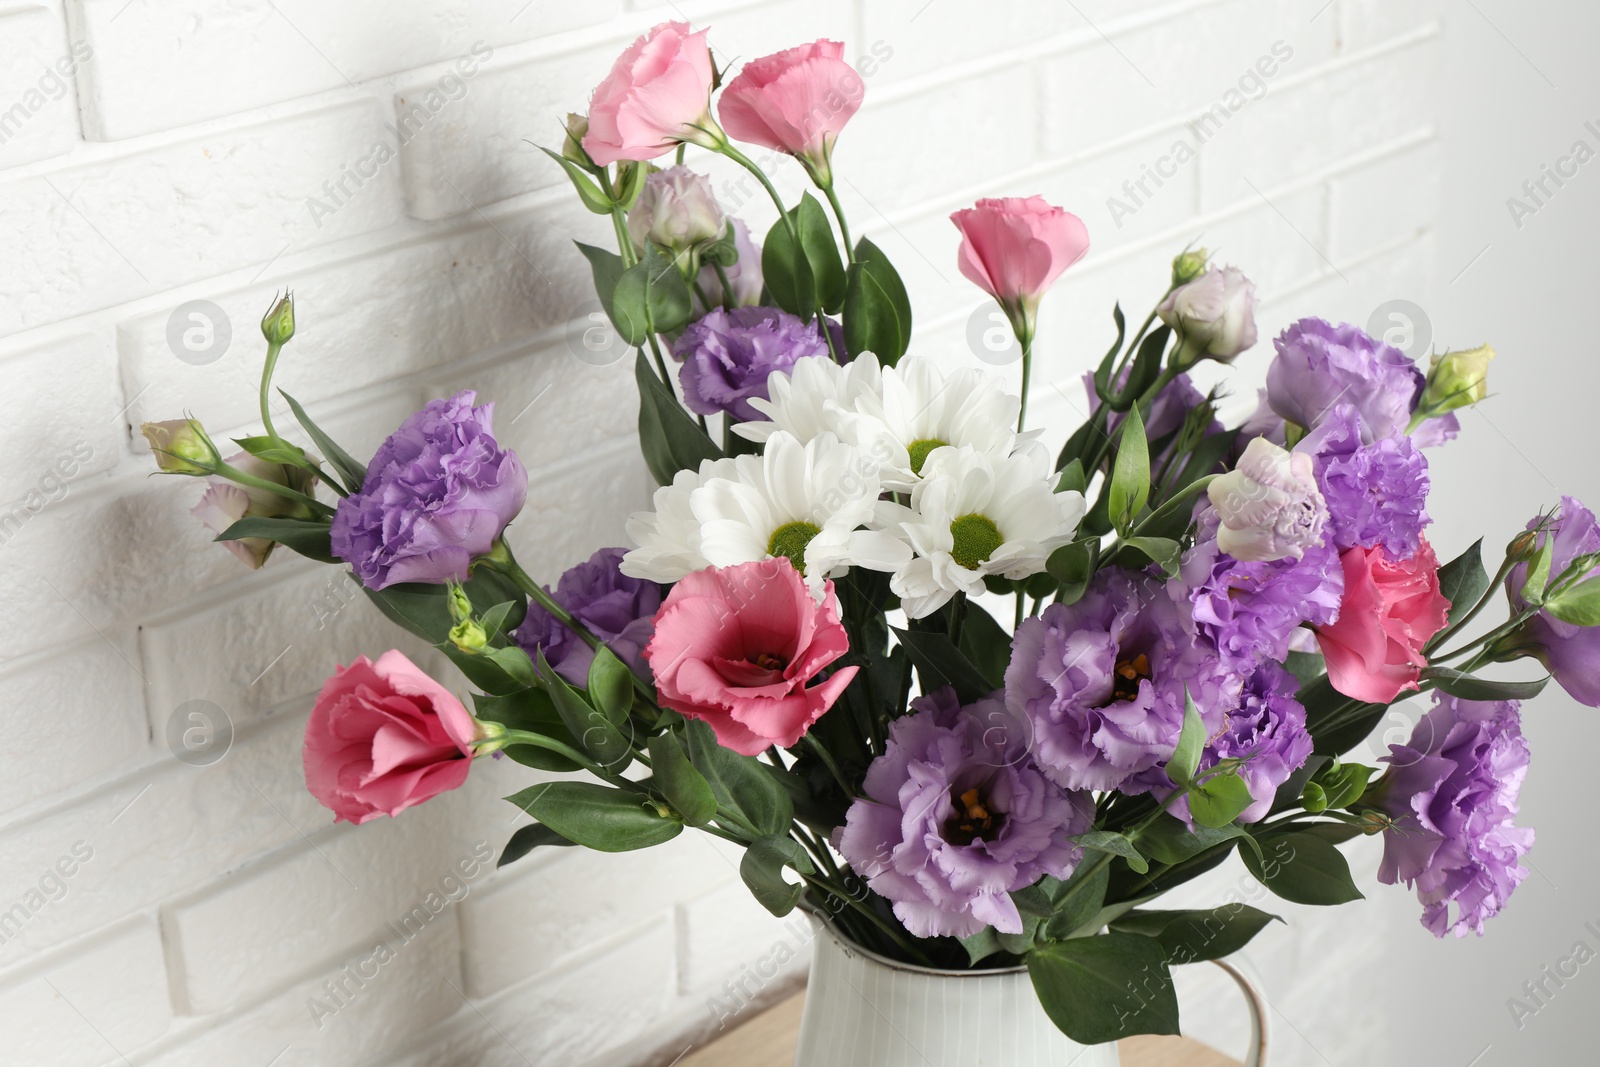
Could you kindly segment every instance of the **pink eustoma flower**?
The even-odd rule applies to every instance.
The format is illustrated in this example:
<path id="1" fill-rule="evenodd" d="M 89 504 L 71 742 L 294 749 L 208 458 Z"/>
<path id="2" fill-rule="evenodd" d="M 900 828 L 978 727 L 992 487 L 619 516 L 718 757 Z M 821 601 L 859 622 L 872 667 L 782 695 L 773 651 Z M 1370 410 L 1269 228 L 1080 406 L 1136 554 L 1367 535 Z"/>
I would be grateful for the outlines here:
<path id="1" fill-rule="evenodd" d="M 627 48 L 594 91 L 582 146 L 594 162 L 603 167 L 622 160 L 639 161 L 656 158 L 673 149 L 681 140 L 705 144 L 707 135 L 694 127 L 710 127 L 709 99 L 714 73 L 704 31 L 692 31 L 688 23 L 670 22 L 657 25 Z"/>
<path id="2" fill-rule="evenodd" d="M 1427 540 L 1422 537 L 1416 554 L 1405 560 L 1394 559 L 1383 546 L 1350 548 L 1340 555 L 1346 586 L 1337 620 L 1316 630 L 1332 688 L 1359 701 L 1388 704 L 1402 692 L 1418 689 L 1421 668 L 1428 663 L 1421 649 L 1446 624 L 1450 601 L 1440 593 L 1437 557 Z"/>
<path id="3" fill-rule="evenodd" d="M 724 747 L 752 757 L 771 745 L 793 746 L 843 692 L 859 668 L 843 667 L 815 687 L 806 684 L 849 649 L 832 583 L 825 583 L 822 604 L 813 599 L 799 571 L 787 559 L 777 558 L 690 573 L 673 587 L 655 621 L 655 633 L 645 653 L 655 677 L 661 704 L 688 717 L 706 721 Z"/>
<path id="4" fill-rule="evenodd" d="M 1031 338 L 1037 302 L 1062 272 L 1080 260 L 1089 249 L 1088 230 L 1080 218 L 1037 197 L 980 199 L 973 208 L 957 211 L 950 217 L 963 236 L 957 260 L 962 274 L 996 299 L 1003 307 L 1019 332 Z"/>
<path id="5" fill-rule="evenodd" d="M 327 679 L 308 720 L 303 751 L 307 789 L 340 820 L 359 824 L 383 814 L 391 816 L 463 784 L 469 774 L 478 725 L 460 701 L 397 650 L 390 650 L 374 663 L 362 656 Z"/>
<path id="6" fill-rule="evenodd" d="M 824 39 L 749 61 L 723 91 L 718 109 L 724 130 L 734 138 L 799 157 L 819 185 L 831 185 L 830 152 L 841 131 L 863 102 L 865 85 L 862 77 L 842 58 L 843 44 Z"/>

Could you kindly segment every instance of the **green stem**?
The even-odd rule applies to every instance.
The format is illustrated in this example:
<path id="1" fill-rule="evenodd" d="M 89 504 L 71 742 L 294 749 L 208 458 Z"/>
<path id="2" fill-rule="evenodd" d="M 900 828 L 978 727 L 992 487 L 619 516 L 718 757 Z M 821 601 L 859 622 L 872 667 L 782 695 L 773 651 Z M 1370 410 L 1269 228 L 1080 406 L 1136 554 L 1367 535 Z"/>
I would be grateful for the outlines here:
<path id="1" fill-rule="evenodd" d="M 222 461 L 217 467 L 214 473 L 238 484 L 267 491 L 302 504 L 312 509 L 314 513 L 323 516 L 330 516 L 334 514 L 334 509 L 323 502 L 280 483 L 258 477 L 247 473 Z"/>
<path id="2" fill-rule="evenodd" d="M 814 733 L 806 733 L 804 740 L 810 746 L 827 768 L 846 797 L 854 798 L 855 793 L 850 787 L 839 766 L 823 744 L 816 737 Z"/>
<path id="3" fill-rule="evenodd" d="M 1493 598 L 1508 577 L 1516 561 L 1508 557 L 1502 564 L 1478 601 L 1464 616 L 1451 622 L 1428 642 L 1424 650 L 1426 654 L 1431 654 L 1433 649 L 1438 648 L 1451 636 L 1471 623 Z"/>
<path id="4" fill-rule="evenodd" d="M 1026 416 L 1031 376 L 1032 342 L 1031 337 L 1020 338 L 1022 351 L 1021 394 L 1017 427 L 1019 434 L 1023 431 Z"/>
<path id="5" fill-rule="evenodd" d="M 848 263 L 852 265 L 856 262 L 856 256 L 842 207 L 836 195 L 831 179 L 827 184 L 819 186 L 823 191 L 837 220 Z"/>
<path id="6" fill-rule="evenodd" d="M 933 966 L 932 960 L 909 940 L 903 931 L 897 929 L 885 920 L 865 902 L 853 896 L 841 886 L 822 876 L 807 876 L 807 881 L 820 887 L 833 896 L 845 902 L 867 918 L 895 943 L 903 951 L 914 957 L 916 961 L 926 966 Z"/>
<path id="7" fill-rule="evenodd" d="M 724 309 L 732 310 L 736 305 L 731 282 L 724 266 L 719 262 L 713 262 L 712 266 L 718 278 L 722 292 L 722 299 L 721 304 Z M 711 310 L 708 304 L 707 311 Z"/>
<path id="8" fill-rule="evenodd" d="M 963 593 L 956 593 L 951 605 L 951 614 L 948 633 L 951 643 L 959 647 L 966 612 L 967 596 Z"/>
<path id="9" fill-rule="evenodd" d="M 275 366 L 282 348 L 282 343 L 269 342 L 263 369 L 259 393 L 260 412 L 266 435 L 278 439 L 269 408 L 269 393 L 271 380 L 275 370 Z"/>

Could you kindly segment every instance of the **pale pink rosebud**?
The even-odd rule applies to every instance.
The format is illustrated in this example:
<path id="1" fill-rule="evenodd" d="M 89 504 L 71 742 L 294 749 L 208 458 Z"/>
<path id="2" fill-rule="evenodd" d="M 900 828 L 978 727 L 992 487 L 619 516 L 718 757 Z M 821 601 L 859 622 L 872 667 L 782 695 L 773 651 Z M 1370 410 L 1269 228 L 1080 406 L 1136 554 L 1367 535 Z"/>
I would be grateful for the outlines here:
<path id="1" fill-rule="evenodd" d="M 843 44 L 824 39 L 749 61 L 723 91 L 718 109 L 723 126 L 731 137 L 798 157 L 820 187 L 831 185 L 831 150 L 841 130 L 862 104 L 865 86 L 862 77 L 842 58 Z"/>
<path id="2" fill-rule="evenodd" d="M 586 131 L 580 144 L 594 162 L 603 167 L 622 160 L 642 161 L 657 158 L 685 141 L 705 145 L 717 144 L 721 132 L 710 117 L 709 100 L 713 79 L 713 66 L 703 31 L 693 31 L 687 23 L 669 22 L 657 25 L 627 48 L 593 93 Z"/>
<path id="3" fill-rule="evenodd" d="M 1089 251 L 1088 230 L 1080 218 L 1037 197 L 980 199 L 973 208 L 957 211 L 950 217 L 963 236 L 957 260 L 962 274 L 996 299 L 1006 312 L 1021 339 L 1031 341 L 1038 301 L 1060 275 Z"/>

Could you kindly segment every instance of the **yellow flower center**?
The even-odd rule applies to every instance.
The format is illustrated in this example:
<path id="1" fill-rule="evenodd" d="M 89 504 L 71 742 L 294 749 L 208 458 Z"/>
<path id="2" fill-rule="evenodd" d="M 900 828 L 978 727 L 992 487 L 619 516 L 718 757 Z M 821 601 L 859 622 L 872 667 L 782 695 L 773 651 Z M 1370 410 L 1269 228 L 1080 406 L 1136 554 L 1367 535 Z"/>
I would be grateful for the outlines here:
<path id="1" fill-rule="evenodd" d="M 947 820 L 943 828 L 943 836 L 948 843 L 959 846 L 969 845 L 979 839 L 992 840 L 1004 825 L 1005 813 L 992 812 L 978 788 L 973 788 L 951 798 L 956 810 L 954 815 Z"/>

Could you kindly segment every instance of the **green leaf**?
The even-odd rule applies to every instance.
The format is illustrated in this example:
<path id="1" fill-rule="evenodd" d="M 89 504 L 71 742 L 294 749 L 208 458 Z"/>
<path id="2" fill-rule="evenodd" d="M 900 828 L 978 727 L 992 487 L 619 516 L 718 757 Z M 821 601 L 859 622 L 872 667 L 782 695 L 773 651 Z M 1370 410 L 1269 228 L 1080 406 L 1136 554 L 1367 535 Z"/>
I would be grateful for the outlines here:
<path id="1" fill-rule="evenodd" d="M 826 313 L 837 313 L 843 305 L 847 287 L 846 270 L 827 215 L 822 205 L 807 191 L 792 212 L 814 283 L 816 299 Z"/>
<path id="2" fill-rule="evenodd" d="M 892 629 L 917 668 L 922 680 L 923 692 L 930 692 L 944 685 L 952 685 L 963 704 L 972 703 L 993 693 L 996 687 L 953 645 L 945 634 L 937 632 Z"/>
<path id="3" fill-rule="evenodd" d="M 365 479 L 366 465 L 360 463 L 335 442 L 312 421 L 301 406 L 292 396 L 280 389 L 280 393 L 288 404 L 299 423 L 311 438 L 316 447 L 333 467 L 346 490 L 353 493 L 359 491 Z"/>
<path id="4" fill-rule="evenodd" d="M 1265 855 L 1260 857 L 1247 852 L 1240 853 L 1246 867 L 1254 877 L 1275 894 L 1292 902 L 1313 905 L 1335 905 L 1362 898 L 1351 877 L 1348 864 L 1336 847 L 1320 837 L 1301 831 L 1270 839 L 1265 845 Z"/>
<path id="5" fill-rule="evenodd" d="M 596 648 L 587 677 L 588 694 L 593 705 L 615 725 L 622 725 L 631 710 L 633 699 L 633 677 L 631 671 L 603 644 Z"/>
<path id="6" fill-rule="evenodd" d="M 760 838 L 748 846 L 740 862 L 740 873 L 745 883 L 760 904 L 775 916 L 782 917 L 792 911 L 805 891 L 805 883 L 790 883 L 783 876 L 783 869 L 788 866 L 804 876 L 816 873 L 813 864 L 799 843 L 790 837 L 773 834 Z"/>
<path id="7" fill-rule="evenodd" d="M 1061 470 L 1055 491 L 1059 493 L 1064 492 L 1077 492 L 1081 494 L 1086 491 L 1088 484 L 1088 478 L 1081 459 L 1075 457 L 1065 466 Z"/>
<path id="8" fill-rule="evenodd" d="M 674 393 L 658 378 L 642 350 L 636 356 L 635 375 L 640 397 L 639 431 L 646 462 L 659 485 L 669 485 L 679 470 L 698 470 L 702 461 L 722 458 L 722 452 L 682 407 Z"/>
<path id="9" fill-rule="evenodd" d="M 651 738 L 648 743 L 654 780 L 667 801 L 680 815 L 686 824 L 697 827 L 706 825 L 717 812 L 717 799 L 708 781 L 692 764 L 675 735 L 670 731 Z"/>
<path id="10" fill-rule="evenodd" d="M 1206 729 L 1197 707 L 1186 689 L 1184 720 L 1174 752 L 1166 763 L 1166 773 L 1175 784 L 1182 786 L 1192 781 L 1197 771 L 1206 740 Z"/>
<path id="11" fill-rule="evenodd" d="M 538 672 L 545 690 L 550 695 L 559 717 L 583 750 L 589 753 L 599 764 L 618 774 L 632 762 L 632 743 L 605 714 L 594 708 L 549 665 L 541 648 L 537 654 Z"/>
<path id="12" fill-rule="evenodd" d="M 636 347 L 644 344 L 651 333 L 671 333 L 687 325 L 693 312 L 691 291 L 672 260 L 651 244 L 640 260 L 623 271 L 613 294 L 613 321 L 624 340 Z"/>
<path id="13" fill-rule="evenodd" d="M 694 766 L 708 781 L 719 804 L 738 814 L 761 834 L 787 834 L 793 819 L 793 800 L 771 771 L 753 757 L 743 756 L 719 745 L 711 728 L 701 720 L 692 720 L 687 724 L 689 757 Z"/>
<path id="14" fill-rule="evenodd" d="M 1011 635 L 986 611 L 976 603 L 968 601 L 959 643 L 960 650 L 977 671 L 989 682 L 991 691 L 1004 685 L 1004 674 L 1009 664 L 1011 651 Z"/>
<path id="15" fill-rule="evenodd" d="M 1056 1026 L 1072 1040 L 1088 1045 L 1099 1044 L 1138 1034 L 1178 1034 L 1178 1007 L 1163 948 L 1155 939 L 1127 933 L 1113 933 L 1044 944 L 1027 954 L 1028 971 L 1041 1005 Z"/>
<path id="16" fill-rule="evenodd" d="M 485 632 L 491 640 L 503 634 L 509 634 L 514 627 L 506 625 L 514 612 L 518 612 L 519 606 L 515 601 L 504 601 L 489 608 L 481 613 L 479 621 Z"/>
<path id="17" fill-rule="evenodd" d="M 1094 574 L 1097 559 L 1099 538 L 1084 538 L 1055 549 L 1046 561 L 1047 572 L 1064 586 L 1085 585 Z"/>
<path id="18" fill-rule="evenodd" d="M 1477 701 L 1529 700 L 1539 695 L 1550 680 L 1549 676 L 1532 681 L 1502 681 L 1479 678 L 1443 666 L 1434 666 L 1423 670 L 1421 677 L 1424 681 L 1430 681 L 1441 691 L 1461 699 Z"/>
<path id="19" fill-rule="evenodd" d="M 535 848 L 541 846 L 570 847 L 576 844 L 557 833 L 549 827 L 542 824 L 535 823 L 518 829 L 507 842 L 497 863 L 497 868 L 506 866 L 525 856 Z"/>
<path id="20" fill-rule="evenodd" d="M 797 247 L 788 227 L 794 222 L 797 207 L 775 222 L 767 234 L 762 246 L 762 273 L 766 288 L 777 307 L 808 321 L 814 317 L 818 301 L 817 285 L 810 262 L 802 247 Z"/>
<path id="21" fill-rule="evenodd" d="M 601 215 L 610 215 L 613 207 L 610 197 L 605 194 L 590 176 L 570 160 L 544 146 L 539 146 L 542 151 L 561 166 L 571 181 L 584 205 L 593 213 Z"/>
<path id="22" fill-rule="evenodd" d="M 1080 864 L 1068 881 L 1057 886 L 1051 895 L 1054 904 L 1052 913 L 1045 925 L 1044 936 L 1052 940 L 1061 940 L 1083 933 L 1086 927 L 1089 934 L 1097 934 L 1102 924 L 1090 925 L 1102 912 L 1111 873 L 1109 864 L 1091 871 L 1088 864 Z"/>
<path id="23" fill-rule="evenodd" d="M 1481 538 L 1459 556 L 1440 567 L 1438 573 L 1440 592 L 1450 603 L 1447 622 L 1454 622 L 1471 610 L 1488 590 L 1490 579 L 1483 566 L 1481 552 L 1483 542 Z"/>
<path id="24" fill-rule="evenodd" d="M 498 723 L 507 728 L 543 736 L 576 751 L 581 747 L 561 719 L 550 696 L 540 689 L 524 689 L 508 695 L 473 694 L 476 718 Z M 582 770 L 583 764 L 556 751 L 528 744 L 514 744 L 503 750 L 509 758 L 524 765 L 552 772 L 569 772 Z"/>
<path id="25" fill-rule="evenodd" d="M 1325 673 L 1325 660 L 1319 653 L 1291 652 L 1285 657 L 1284 666 L 1296 679 L 1302 688 Z"/>
<path id="26" fill-rule="evenodd" d="M 1201 825 L 1191 830 L 1180 820 L 1170 815 L 1164 815 L 1139 832 L 1136 844 L 1143 853 L 1159 863 L 1171 865 L 1183 862 L 1231 839 L 1249 838 L 1249 834 L 1236 825 L 1212 828 Z"/>
<path id="27" fill-rule="evenodd" d="M 1181 472 L 1166 490 L 1174 495 L 1208 474 L 1219 473 L 1218 466 L 1233 452 L 1240 432 L 1236 429 L 1202 438 L 1191 451 L 1190 455 Z"/>
<path id="28" fill-rule="evenodd" d="M 1172 578 L 1178 574 L 1182 555 L 1182 548 L 1179 542 L 1167 538 L 1135 536 L 1122 539 L 1121 544 L 1127 548 L 1134 549 L 1151 563 L 1160 567 L 1165 578 Z"/>
<path id="29" fill-rule="evenodd" d="M 1126 534 L 1145 505 L 1150 492 L 1150 471 L 1148 449 L 1143 423 L 1136 406 L 1125 417 L 1120 430 L 1117 452 L 1111 480 L 1108 490 L 1108 508 L 1113 524 L 1120 534 Z"/>
<path id="30" fill-rule="evenodd" d="M 1279 917 L 1240 903 L 1232 903 L 1207 910 L 1131 911 L 1111 922 L 1111 929 L 1154 938 L 1162 945 L 1169 962 L 1179 964 L 1224 958 L 1242 949 L 1272 921 L 1284 921 Z"/>
<path id="31" fill-rule="evenodd" d="M 330 539 L 330 524 L 320 521 L 288 518 L 246 517 L 235 522 L 215 538 L 216 542 L 250 538 L 262 538 L 281 544 L 302 555 L 319 562 L 337 564 L 342 562 L 332 554 Z"/>
<path id="32" fill-rule="evenodd" d="M 1547 588 L 1552 560 L 1553 550 L 1551 539 L 1546 538 L 1544 543 L 1528 565 L 1525 582 L 1520 594 L 1528 604 L 1537 606 L 1543 603 Z"/>
<path id="33" fill-rule="evenodd" d="M 1202 826 L 1217 828 L 1229 825 L 1254 801 L 1245 782 L 1235 771 L 1211 776 L 1201 783 L 1193 786 L 1187 796 L 1191 816 Z"/>
<path id="34" fill-rule="evenodd" d="M 252 436 L 233 439 L 235 444 L 251 455 L 264 461 L 298 467 L 308 466 L 310 462 L 304 450 L 290 442 L 271 436 Z"/>
<path id="35" fill-rule="evenodd" d="M 447 586 L 418 583 L 399 583 L 380 590 L 364 589 L 367 595 L 390 620 L 435 645 L 447 645 L 449 633 L 454 623 L 449 611 Z M 464 588 L 472 602 L 496 604 L 510 599 L 520 607 L 506 620 L 512 629 L 521 622 L 523 595 L 508 577 L 483 567 L 477 567 Z"/>
<path id="36" fill-rule="evenodd" d="M 1124 858 L 1132 869 L 1139 873 L 1146 873 L 1149 869 L 1148 862 L 1129 839 L 1120 833 L 1102 830 L 1091 830 L 1073 839 L 1080 845 L 1086 848 L 1110 853 Z"/>
<path id="37" fill-rule="evenodd" d="M 625 852 L 660 844 L 677 836 L 683 829 L 682 823 L 661 813 L 655 804 L 645 795 L 588 782 L 561 781 L 541 784 L 522 790 L 506 799 L 559 835 L 577 844 L 602 852 Z"/>
<path id="38" fill-rule="evenodd" d="M 622 275 L 626 268 L 620 256 L 613 252 L 581 242 L 574 242 L 590 264 L 593 284 L 598 300 L 621 337 L 628 337 L 637 332 L 642 339 L 646 324 L 641 317 L 636 325 L 629 321 L 629 329 L 625 329 L 619 321 L 614 302 L 614 296 Z"/>
<path id="39" fill-rule="evenodd" d="M 1157 379 L 1168 339 L 1172 336 L 1170 327 L 1160 326 L 1145 338 L 1136 354 L 1125 385 L 1106 401 L 1113 411 L 1128 411 Z"/>
<path id="40" fill-rule="evenodd" d="M 1600 625 L 1600 575 L 1584 580 L 1564 590 L 1546 604 L 1546 610 L 1556 618 L 1573 625 L 1588 627 Z"/>
<path id="41" fill-rule="evenodd" d="M 912 326 L 912 313 L 905 287 L 897 272 L 883 252 L 864 236 L 856 245 L 856 261 L 848 269 L 846 292 L 843 308 L 843 332 L 848 353 L 853 357 L 868 351 L 873 352 L 882 366 L 894 366 L 909 346 Z"/>

